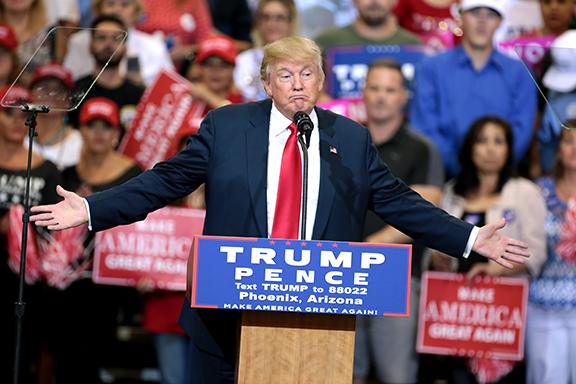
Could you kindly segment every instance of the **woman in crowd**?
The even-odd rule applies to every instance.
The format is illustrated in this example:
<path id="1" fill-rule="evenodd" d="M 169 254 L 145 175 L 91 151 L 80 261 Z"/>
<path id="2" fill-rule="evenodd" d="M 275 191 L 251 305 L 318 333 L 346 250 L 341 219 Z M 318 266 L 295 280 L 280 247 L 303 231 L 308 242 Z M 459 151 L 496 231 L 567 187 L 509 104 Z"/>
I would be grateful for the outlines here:
<path id="1" fill-rule="evenodd" d="M 98 369 L 111 360 L 118 347 L 116 336 L 116 328 L 118 324 L 129 320 L 121 318 L 139 306 L 139 297 L 134 289 L 112 286 L 93 284 L 91 276 L 93 237 L 89 236 L 85 244 L 84 257 L 76 260 L 72 274 L 76 275 L 76 280 L 63 290 L 52 290 L 50 300 L 52 310 L 50 318 L 45 320 L 50 324 L 50 348 L 53 353 L 56 383 L 99 383 Z M 62 176 L 64 189 L 75 191 L 86 196 L 122 183 L 142 172 L 140 168 L 130 159 L 120 154 L 115 150 L 120 134 L 119 114 L 117 105 L 108 99 L 102 98 L 93 98 L 84 102 L 80 111 L 80 130 L 84 143 L 78 164 L 64 170 Z"/>
<path id="2" fill-rule="evenodd" d="M 297 22 L 297 11 L 293 0 L 260 0 L 256 9 L 254 34 L 258 47 L 247 50 L 238 55 L 234 75 L 234 80 L 245 101 L 251 101 L 260 100 L 267 97 L 262 85 L 260 78 L 260 65 L 263 55 L 262 46 L 277 40 L 294 34 Z"/>
<path id="3" fill-rule="evenodd" d="M 557 162 L 552 176 L 540 178 L 538 182 L 546 201 L 547 212 L 545 228 L 548 236 L 547 259 L 540 276 L 530 283 L 529 306 L 527 320 L 527 383 L 532 384 L 544 384 L 576 382 L 576 311 L 576 234 L 574 230 L 574 220 L 576 197 L 576 131 L 572 130 L 562 129 L 557 154 Z M 562 233 L 562 240 L 568 242 L 566 249 L 558 248 Z M 567 126 L 576 127 L 576 120 L 566 121 Z M 565 220 L 572 226 L 562 230 Z"/>
<path id="4" fill-rule="evenodd" d="M 0 107 L 0 253 L 1 257 L 0 268 L 0 277 L 1 287 L 0 292 L 1 312 L 5 320 L 2 327 L 0 360 L 0 382 L 7 383 L 12 382 L 12 370 L 14 359 L 14 341 L 15 329 L 14 304 L 17 297 L 18 275 L 8 267 L 8 242 L 7 235 L 9 226 L 8 211 L 15 204 L 24 204 L 25 188 L 25 180 L 28 151 L 22 144 L 29 130 L 25 125 L 25 113 L 18 108 Z M 33 378 L 38 368 L 38 354 L 41 337 L 42 313 L 40 306 L 43 283 L 37 282 L 26 287 L 26 302 L 31 303 L 26 308 L 23 332 L 24 337 L 23 354 L 21 361 L 21 382 L 36 382 Z M 54 164 L 33 153 L 32 158 L 30 193 L 30 203 L 34 205 L 59 201 L 54 189 L 60 183 L 60 175 Z M 9 88 L 7 86 L 0 89 L 0 99 L 5 98 L 4 104 L 14 101 L 31 102 L 31 96 L 26 89 L 16 86 L 6 95 Z M 11 224 L 22 226 L 21 222 Z M 36 233 L 30 233 L 32 239 Z M 30 263 L 26 266 L 30 269 Z"/>
<path id="5" fill-rule="evenodd" d="M 18 46 L 18 41 L 11 27 L 6 24 L 0 24 L 0 87 L 10 85 L 16 78 L 20 70 L 20 61 L 16 51 Z"/>
<path id="6" fill-rule="evenodd" d="M 68 124 L 66 120 L 66 110 L 71 107 L 70 95 L 73 85 L 71 74 L 66 68 L 57 64 L 46 64 L 36 68 L 31 79 L 31 90 L 33 102 L 39 105 L 47 105 L 51 112 L 38 114 L 38 135 L 34 144 L 33 150 L 51 161 L 61 170 L 78 162 L 82 145 L 82 138 L 79 132 Z"/>
<path id="7" fill-rule="evenodd" d="M 224 35 L 215 35 L 205 40 L 201 41 L 198 47 L 198 53 L 196 58 L 197 66 L 190 68 L 186 76 L 192 83 L 190 91 L 194 99 L 205 102 L 205 108 L 202 114 L 202 118 L 211 110 L 227 104 L 241 103 L 242 99 L 235 86 L 233 78 L 233 74 L 237 57 L 237 52 L 234 41 L 230 38 Z M 194 68 L 197 74 L 193 75 Z"/>
<path id="8" fill-rule="evenodd" d="M 474 253 L 466 259 L 455 259 L 436 252 L 431 256 L 434 269 L 447 271 L 451 270 L 467 274 L 468 280 L 479 274 L 494 276 L 520 275 L 537 276 L 546 258 L 546 236 L 544 227 L 546 212 L 544 200 L 537 186 L 529 180 L 514 176 L 513 137 L 511 127 L 506 121 L 494 116 L 486 116 L 475 121 L 471 126 L 465 138 L 460 151 L 461 170 L 458 176 L 445 187 L 441 207 L 451 214 L 477 226 L 506 220 L 506 226 L 502 231 L 507 235 L 526 242 L 529 246 L 531 256 L 525 264 L 517 265 L 512 269 L 506 269 Z M 474 383 L 474 378 L 466 365 L 465 359 L 454 358 L 450 370 L 455 382 Z M 510 363 L 507 370 L 500 371 L 500 376 L 507 374 L 514 366 Z"/>
<path id="9" fill-rule="evenodd" d="M 16 35 L 19 44 L 17 50 L 18 56 L 21 63 L 26 63 L 34 54 L 34 58 L 27 67 L 24 77 L 21 79 L 21 83 L 27 85 L 31 74 L 36 66 L 46 64 L 54 59 L 52 44 L 47 42 L 41 44 L 46 35 L 48 25 L 43 0 L 0 0 L 0 22 L 11 26 Z M 42 45 L 40 49 L 36 51 L 39 46 Z"/>

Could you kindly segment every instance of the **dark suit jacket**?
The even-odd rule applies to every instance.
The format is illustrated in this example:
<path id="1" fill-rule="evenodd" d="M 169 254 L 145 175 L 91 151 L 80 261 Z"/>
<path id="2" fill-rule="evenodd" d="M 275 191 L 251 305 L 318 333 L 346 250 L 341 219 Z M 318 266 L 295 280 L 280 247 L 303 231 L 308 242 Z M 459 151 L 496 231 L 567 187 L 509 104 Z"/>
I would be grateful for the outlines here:
<path id="1" fill-rule="evenodd" d="M 204 235 L 255 237 L 267 237 L 267 216 L 266 195 L 268 136 L 271 100 L 228 106 L 210 112 L 204 120 L 198 134 L 190 139 L 186 148 L 177 155 L 119 187 L 88 197 L 93 229 L 99 230 L 144 219 L 148 213 L 192 192 L 202 183 L 206 183 L 206 214 Z M 472 226 L 448 215 L 424 200 L 391 174 L 386 166 L 380 161 L 366 128 L 344 117 L 316 107 L 319 125 L 321 168 L 319 198 L 312 238 L 322 240 L 361 241 L 366 210 L 371 209 L 387 222 L 423 244 L 455 256 L 461 256 L 465 248 Z M 236 327 L 229 323 L 239 316 L 235 311 L 193 310 L 185 307 L 180 320 L 199 348 L 215 354 L 235 354 Z"/>

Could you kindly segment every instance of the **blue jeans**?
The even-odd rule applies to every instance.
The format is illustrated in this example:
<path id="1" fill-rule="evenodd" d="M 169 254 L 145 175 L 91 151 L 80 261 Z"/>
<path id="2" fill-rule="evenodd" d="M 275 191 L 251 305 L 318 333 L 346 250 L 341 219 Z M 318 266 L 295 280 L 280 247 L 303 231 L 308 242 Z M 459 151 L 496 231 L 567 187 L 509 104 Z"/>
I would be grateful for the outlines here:
<path id="1" fill-rule="evenodd" d="M 155 333 L 155 343 L 158 363 L 161 374 L 161 384 L 190 384 L 190 340 L 188 336 L 165 333 Z"/>

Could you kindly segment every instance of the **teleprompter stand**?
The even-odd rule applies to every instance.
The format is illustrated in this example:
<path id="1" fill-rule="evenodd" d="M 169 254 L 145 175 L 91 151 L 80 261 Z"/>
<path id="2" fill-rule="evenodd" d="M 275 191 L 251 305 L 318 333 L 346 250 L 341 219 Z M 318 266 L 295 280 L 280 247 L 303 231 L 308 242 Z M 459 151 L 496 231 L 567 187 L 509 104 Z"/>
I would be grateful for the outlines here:
<path id="1" fill-rule="evenodd" d="M 20 363 L 20 359 L 22 352 L 22 327 L 26 304 L 24 300 L 25 273 L 27 249 L 28 227 L 30 216 L 30 195 L 29 197 L 31 176 L 33 145 L 36 134 L 36 120 L 38 113 L 49 113 L 49 107 L 44 105 L 25 104 L 20 108 L 28 114 L 25 124 L 28 128 L 28 149 L 24 205 L 24 213 L 22 217 L 22 236 L 20 260 L 19 272 L 18 295 L 15 305 L 16 329 L 15 338 L 13 384 L 19 384 Z"/>

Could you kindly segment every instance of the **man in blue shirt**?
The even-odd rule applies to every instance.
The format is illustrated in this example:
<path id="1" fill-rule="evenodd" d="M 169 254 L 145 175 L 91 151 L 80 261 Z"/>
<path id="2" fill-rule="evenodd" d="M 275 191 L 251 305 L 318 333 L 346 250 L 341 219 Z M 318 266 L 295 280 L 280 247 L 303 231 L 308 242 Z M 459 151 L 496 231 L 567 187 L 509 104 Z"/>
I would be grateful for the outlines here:
<path id="1" fill-rule="evenodd" d="M 503 8 L 503 0 L 463 0 L 461 7 L 461 21 L 464 34 L 461 45 L 424 61 L 418 70 L 416 80 L 415 97 L 412 104 L 411 115 L 412 125 L 429 137 L 436 143 L 442 155 L 448 176 L 453 176 L 459 171 L 458 152 L 462 141 L 471 123 L 481 116 L 489 114 L 499 116 L 512 124 L 514 135 L 514 154 L 516 160 L 522 159 L 527 150 L 531 141 L 536 108 L 536 88 L 523 64 L 518 60 L 511 59 L 493 49 L 493 37 L 502 20 Z"/>

